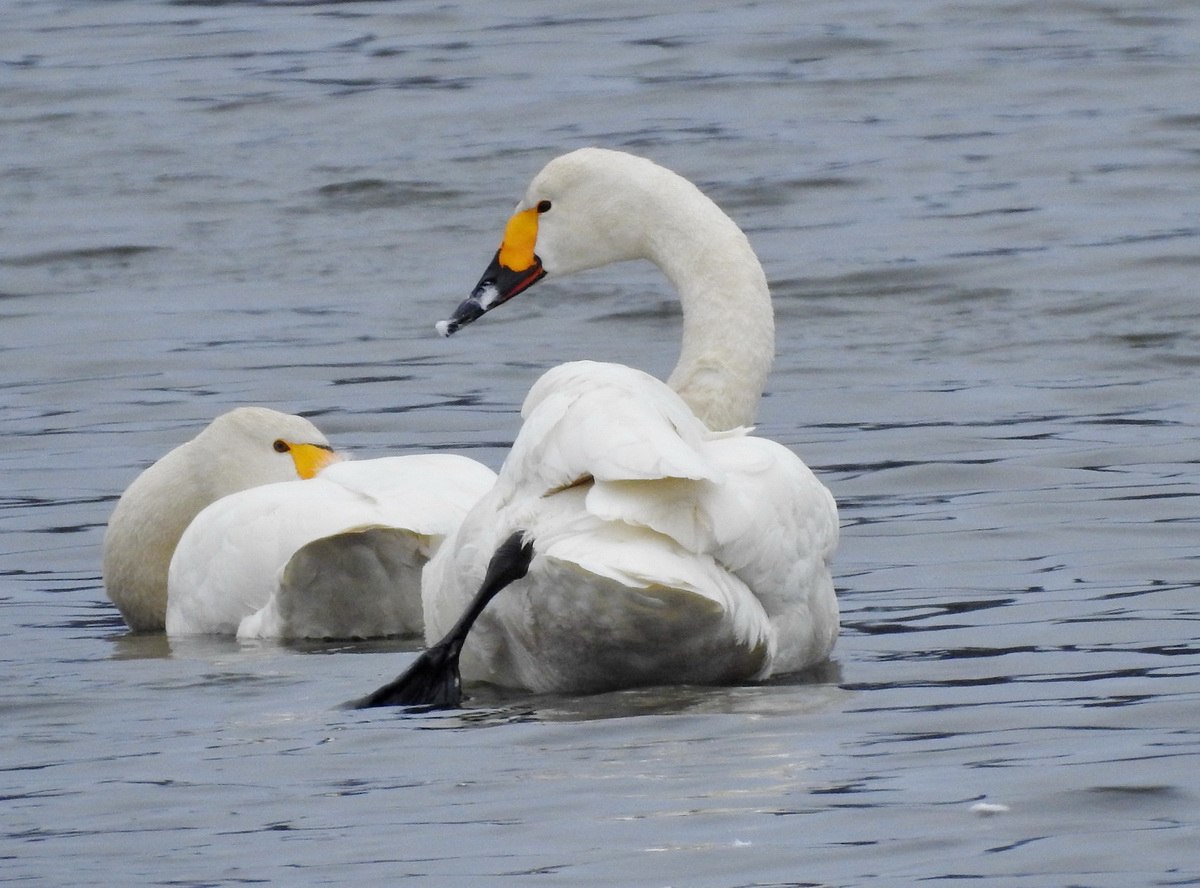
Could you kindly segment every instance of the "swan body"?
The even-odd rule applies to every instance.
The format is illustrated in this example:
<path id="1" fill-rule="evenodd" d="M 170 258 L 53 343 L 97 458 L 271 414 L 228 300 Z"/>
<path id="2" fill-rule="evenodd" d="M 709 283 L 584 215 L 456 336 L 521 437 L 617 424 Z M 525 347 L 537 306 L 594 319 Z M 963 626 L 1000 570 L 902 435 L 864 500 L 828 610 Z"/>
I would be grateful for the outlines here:
<path id="1" fill-rule="evenodd" d="M 463 677 L 533 690 L 585 692 L 656 683 L 721 683 L 801 669 L 826 656 L 837 633 L 837 609 L 827 563 L 837 539 L 836 511 L 829 493 L 791 451 L 739 429 L 712 433 L 668 385 L 622 365 L 577 362 L 548 371 L 531 390 L 523 409 L 524 424 L 497 480 L 427 567 L 424 588 L 428 639 L 445 633 L 474 593 L 491 552 L 514 531 L 523 530 L 537 551 L 527 576 L 496 597 L 479 618 L 462 651 Z"/>
<path id="2" fill-rule="evenodd" d="M 434 549 L 494 482 L 495 473 L 474 460 L 447 454 L 424 454 L 335 463 L 312 479 L 259 486 L 218 500 L 199 513 L 184 532 L 170 564 L 165 628 L 168 635 L 221 634 L 249 638 L 348 638 L 420 634 L 424 624 L 419 590 L 421 571 Z"/>
<path id="3" fill-rule="evenodd" d="M 178 541 L 193 518 L 206 506 L 224 496 L 262 484 L 310 477 L 335 458 L 325 436 L 307 419 L 260 407 L 241 407 L 218 416 L 194 438 L 170 451 L 138 476 L 121 495 L 108 524 L 103 545 L 103 572 L 106 591 L 133 632 L 163 631 L 166 611 L 168 568 Z"/>
<path id="4" fill-rule="evenodd" d="M 794 452 L 748 433 L 773 357 L 773 318 L 765 275 L 744 234 L 692 183 L 640 157 L 599 149 L 583 149 L 553 160 L 536 176 L 507 226 L 502 247 L 472 294 L 438 330 L 446 336 L 545 277 L 642 257 L 658 264 L 678 290 L 684 317 L 681 356 L 667 383 L 622 365 L 576 361 L 550 370 L 533 386 L 522 408 L 523 425 L 494 487 L 480 499 L 427 565 L 422 587 L 427 640 L 445 634 L 475 595 L 494 549 L 517 530 L 536 552 L 526 574 L 496 596 L 482 612 L 461 649 L 462 678 L 545 692 L 587 692 L 660 683 L 729 683 L 801 670 L 828 657 L 838 634 L 838 608 L 829 566 L 839 535 L 834 498 Z"/>
<path id="5" fill-rule="evenodd" d="M 423 623 L 419 593 L 420 571 L 434 548 L 495 480 L 492 470 L 464 457 L 434 454 L 342 462 L 323 436 L 308 420 L 257 407 L 237 409 L 217 418 L 193 440 L 173 450 L 140 475 L 121 496 L 104 537 L 105 588 L 133 631 L 287 638 L 363 637 L 419 633 Z"/>

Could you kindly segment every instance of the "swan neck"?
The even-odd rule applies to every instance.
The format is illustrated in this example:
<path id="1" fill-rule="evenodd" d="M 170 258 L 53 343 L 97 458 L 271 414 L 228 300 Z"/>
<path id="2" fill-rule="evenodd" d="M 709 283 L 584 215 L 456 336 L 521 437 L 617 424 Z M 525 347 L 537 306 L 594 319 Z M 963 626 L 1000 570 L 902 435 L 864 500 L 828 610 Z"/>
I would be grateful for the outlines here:
<path id="1" fill-rule="evenodd" d="M 667 381 L 711 429 L 720 430 L 752 424 L 774 357 L 774 323 L 768 285 L 760 263 L 743 232 L 713 202 L 697 191 L 700 201 L 671 226 L 659 226 L 650 257 L 663 271 L 677 291 L 683 314 L 680 358 Z"/>
<path id="2" fill-rule="evenodd" d="M 199 488 L 187 468 L 189 443 L 170 452 L 136 478 L 120 498 L 107 527 L 104 540 L 103 571 L 106 591 L 133 631 L 162 631 L 165 621 L 168 569 L 174 550 L 191 519 L 215 497 Z"/>

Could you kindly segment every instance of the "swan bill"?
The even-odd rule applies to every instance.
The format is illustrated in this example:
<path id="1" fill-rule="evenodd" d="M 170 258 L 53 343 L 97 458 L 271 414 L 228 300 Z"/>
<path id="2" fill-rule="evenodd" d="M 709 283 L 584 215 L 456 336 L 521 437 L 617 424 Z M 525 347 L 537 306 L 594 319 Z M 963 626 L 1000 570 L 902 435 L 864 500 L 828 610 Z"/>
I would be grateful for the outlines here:
<path id="1" fill-rule="evenodd" d="M 332 464 L 341 460 L 341 456 L 334 451 L 328 444 L 297 443 L 281 440 L 283 447 L 281 452 L 288 452 L 291 456 L 295 465 L 297 474 L 301 479 L 310 479 L 314 477 L 323 469 Z"/>
<path id="2" fill-rule="evenodd" d="M 461 302 L 450 318 L 437 322 L 436 329 L 442 337 L 448 337 L 484 314 L 522 292 L 543 278 L 546 273 L 538 257 L 533 254 L 529 265 L 519 270 L 511 268 L 502 261 L 503 246 L 495 255 L 469 297 Z"/>

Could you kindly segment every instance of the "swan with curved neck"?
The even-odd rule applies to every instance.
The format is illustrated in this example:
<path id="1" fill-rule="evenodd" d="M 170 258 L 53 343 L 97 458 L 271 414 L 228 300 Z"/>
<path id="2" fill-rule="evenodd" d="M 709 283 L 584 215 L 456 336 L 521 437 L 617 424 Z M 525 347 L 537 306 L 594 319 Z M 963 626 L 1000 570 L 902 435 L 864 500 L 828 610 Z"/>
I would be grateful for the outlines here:
<path id="1" fill-rule="evenodd" d="M 658 265 L 677 289 L 683 312 L 682 350 L 667 384 L 622 365 L 577 362 L 551 369 L 533 386 L 522 409 L 523 425 L 493 489 L 480 500 L 427 566 L 422 588 L 428 640 L 439 638 L 469 609 L 482 612 L 462 647 L 463 678 L 541 691 L 591 691 L 658 683 L 726 683 L 800 670 L 827 657 L 837 636 L 838 608 L 828 565 L 839 536 L 836 507 L 829 492 L 791 450 L 748 434 L 773 358 L 773 317 L 765 275 L 747 239 L 733 221 L 687 180 L 643 158 L 592 147 L 554 159 L 534 178 L 505 229 L 502 245 L 472 293 L 437 330 L 447 336 L 546 278 L 631 259 L 647 259 Z M 473 600 L 494 550 L 517 531 L 535 552 L 526 573 L 483 609 Z"/>

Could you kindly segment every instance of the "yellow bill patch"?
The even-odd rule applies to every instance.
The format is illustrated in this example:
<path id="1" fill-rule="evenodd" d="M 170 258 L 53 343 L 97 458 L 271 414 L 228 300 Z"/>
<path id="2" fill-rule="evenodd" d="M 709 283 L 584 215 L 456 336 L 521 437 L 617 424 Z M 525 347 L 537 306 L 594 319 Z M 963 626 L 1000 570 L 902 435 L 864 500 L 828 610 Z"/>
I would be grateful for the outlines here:
<path id="1" fill-rule="evenodd" d="M 535 262 L 534 251 L 538 229 L 538 211 L 535 207 L 515 213 L 507 223 L 499 253 L 500 264 L 512 271 L 522 271 L 531 267 Z"/>
<path id="2" fill-rule="evenodd" d="M 340 456 L 332 450 L 326 447 L 304 443 L 298 444 L 287 442 L 288 446 L 298 474 L 302 479 L 310 479 L 328 465 L 340 460 Z"/>

